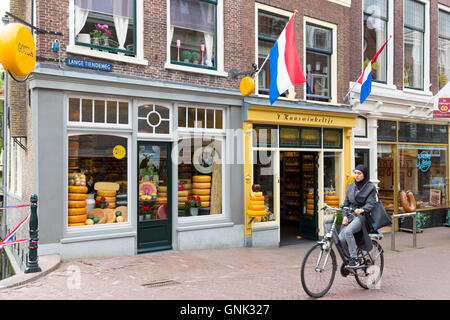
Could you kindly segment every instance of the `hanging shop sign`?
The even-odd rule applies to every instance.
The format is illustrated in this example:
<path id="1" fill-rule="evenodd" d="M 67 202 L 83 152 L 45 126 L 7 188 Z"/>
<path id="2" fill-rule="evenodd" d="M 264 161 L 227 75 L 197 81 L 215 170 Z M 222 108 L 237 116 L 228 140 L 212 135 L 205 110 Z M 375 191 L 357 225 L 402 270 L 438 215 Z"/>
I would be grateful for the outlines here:
<path id="1" fill-rule="evenodd" d="M 435 104 L 433 112 L 433 117 L 436 118 L 450 118 L 450 82 L 448 82 L 438 93 L 435 98 Z"/>
<path id="2" fill-rule="evenodd" d="M 0 34 L 0 61 L 3 66 L 3 68 L 14 76 L 21 77 L 26 77 L 33 71 L 36 61 L 36 48 L 33 36 L 29 28 L 22 24 L 18 23 L 11 23 L 6 26 Z"/>
<path id="3" fill-rule="evenodd" d="M 111 72 L 113 69 L 113 65 L 110 63 L 94 61 L 75 58 L 66 58 L 65 63 L 66 61 L 66 65 L 73 67 L 75 67 L 91 69 Z"/>
<path id="4" fill-rule="evenodd" d="M 425 173 L 430 169 L 431 165 L 431 153 L 430 155 L 427 151 L 423 151 L 419 154 L 418 155 L 418 162 L 417 166 L 419 170 Z"/>

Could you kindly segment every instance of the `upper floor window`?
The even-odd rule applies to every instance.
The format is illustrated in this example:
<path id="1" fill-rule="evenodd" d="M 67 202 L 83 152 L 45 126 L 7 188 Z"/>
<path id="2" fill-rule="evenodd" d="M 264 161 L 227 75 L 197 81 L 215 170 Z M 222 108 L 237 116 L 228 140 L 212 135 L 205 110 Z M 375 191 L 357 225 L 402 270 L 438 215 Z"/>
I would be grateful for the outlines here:
<path id="1" fill-rule="evenodd" d="M 332 38 L 332 30 L 322 26 L 306 23 L 306 78 L 307 82 L 306 91 L 306 96 L 308 100 L 312 100 L 329 102 L 331 98 L 330 82 L 331 78 L 331 57 L 333 53 Z"/>
<path id="2" fill-rule="evenodd" d="M 170 49 L 170 60 L 172 64 L 179 64 L 194 67 L 198 67 L 217 70 L 217 0 L 170 0 L 170 33 L 169 37 Z"/>
<path id="3" fill-rule="evenodd" d="M 450 74 L 450 13 L 439 9 L 439 34 L 438 57 L 438 63 L 439 89 L 441 89 L 448 81 Z"/>
<path id="4" fill-rule="evenodd" d="M 425 24 L 425 5 L 420 2 L 412 0 L 405 0 L 404 15 L 404 87 L 408 87 L 423 90 L 424 86 L 424 46 Z"/>
<path id="5" fill-rule="evenodd" d="M 258 57 L 258 66 L 262 65 L 272 49 L 289 20 L 289 17 L 275 14 L 275 13 L 259 10 L 258 13 L 258 45 L 257 49 Z M 267 62 L 263 67 L 258 76 L 258 90 L 260 94 L 269 94 L 270 82 L 270 66 Z"/>
<path id="6" fill-rule="evenodd" d="M 126 54 L 136 56 L 136 0 L 75 0 L 74 13 L 74 26 L 75 44 L 82 46 L 89 47 L 95 50 L 101 50 L 122 55 Z"/>
<path id="7" fill-rule="evenodd" d="M 365 69 L 367 65 L 371 60 L 379 49 L 387 39 L 388 21 L 388 0 L 364 0 L 364 42 L 363 46 L 364 56 L 364 64 L 363 69 Z M 378 57 L 376 62 L 372 65 L 372 75 L 374 81 L 387 82 L 387 61 L 386 50 L 383 50 Z"/>

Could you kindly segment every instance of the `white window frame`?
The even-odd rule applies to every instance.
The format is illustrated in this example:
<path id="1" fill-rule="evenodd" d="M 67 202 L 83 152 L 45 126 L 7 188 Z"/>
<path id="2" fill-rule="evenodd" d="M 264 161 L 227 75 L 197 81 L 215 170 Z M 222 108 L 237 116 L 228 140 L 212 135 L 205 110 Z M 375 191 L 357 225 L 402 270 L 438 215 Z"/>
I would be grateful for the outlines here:
<path id="1" fill-rule="evenodd" d="M 217 69 L 215 70 L 206 69 L 198 67 L 193 67 L 175 64 L 171 64 L 170 53 L 170 28 L 171 24 L 170 15 L 170 0 L 167 0 L 167 11 L 166 52 L 166 62 L 164 67 L 165 69 L 183 71 L 187 72 L 203 74 L 224 77 L 228 77 L 228 73 L 224 70 L 224 0 L 217 0 L 217 5 L 216 9 L 217 15 L 217 19 L 216 24 L 217 28 L 216 33 L 216 39 L 217 48 L 216 46 L 217 56 Z"/>
<path id="2" fill-rule="evenodd" d="M 255 2 L 255 57 L 254 62 L 260 67 L 258 62 L 259 60 L 259 38 L 258 40 L 259 28 L 258 17 L 259 11 L 264 11 L 288 18 L 289 20 L 294 13 L 292 12 L 273 7 L 263 4 Z M 289 93 L 286 97 L 280 96 L 277 100 L 295 101 L 299 99 L 295 99 L 295 92 L 294 88 L 288 89 Z M 257 75 L 255 78 L 255 94 L 260 97 L 267 98 L 270 96 L 266 94 L 259 94 L 259 80 Z M 266 64 L 270 62 L 267 60 Z"/>
<path id="3" fill-rule="evenodd" d="M 439 16 L 439 11 L 442 11 L 448 13 L 450 16 L 450 7 L 444 6 L 446 5 L 438 4 L 438 18 Z M 438 42 L 440 37 L 439 34 L 439 27 L 438 29 Z M 438 69 L 439 67 L 439 61 L 438 63 Z M 438 27 L 439 25 L 439 20 L 438 22 Z M 439 43 L 438 46 L 439 47 Z M 437 49 L 439 50 L 439 48 Z M 438 85 L 439 87 L 439 84 Z"/>
<path id="4" fill-rule="evenodd" d="M 423 84 L 423 89 L 415 88 L 406 88 L 402 79 L 402 88 L 405 93 L 420 94 L 432 95 L 432 92 L 430 90 L 430 0 L 411 0 L 424 4 L 424 15 L 424 26 L 425 30 L 424 33 L 423 64 L 423 75 L 424 79 Z M 403 53 L 402 62 L 402 74 L 403 76 L 404 60 L 404 55 Z M 403 0 L 403 7 L 405 7 L 405 0 Z M 404 27 L 404 21 L 403 21 L 402 31 Z M 404 38 L 402 45 L 404 49 Z"/>
<path id="5" fill-rule="evenodd" d="M 132 187 L 132 161 L 134 149 L 132 146 L 132 137 L 131 133 L 127 133 L 114 131 L 93 131 L 67 130 L 64 145 L 65 154 L 64 171 L 65 190 L 68 190 L 68 171 L 69 149 L 69 138 L 73 136 L 86 135 L 105 135 L 125 138 L 127 141 L 127 196 L 128 218 L 126 222 L 91 225 L 70 227 L 68 225 L 68 191 L 65 191 L 63 197 L 64 201 L 63 212 L 65 213 L 63 221 L 64 225 L 63 232 L 64 233 L 63 237 L 66 238 L 83 235 L 98 235 L 99 238 L 107 238 L 108 236 L 101 231 L 106 230 L 112 233 L 119 231 L 129 230 L 136 222 L 136 218 L 134 214 L 136 209 L 133 199 L 135 199 L 136 195 Z"/>
<path id="6" fill-rule="evenodd" d="M 331 96 L 330 101 L 326 102 L 311 100 L 307 100 L 315 104 L 334 105 L 338 104 L 337 89 L 337 61 L 338 49 L 337 44 L 338 40 L 337 33 L 337 25 L 313 18 L 308 17 L 304 16 L 303 23 L 303 39 L 306 39 L 306 27 L 307 23 L 316 25 L 327 28 L 332 30 L 332 53 L 330 59 L 331 66 L 330 75 L 330 80 L 331 84 L 330 89 L 330 94 Z M 303 41 L 303 66 L 306 66 L 306 41 Z M 307 85 L 304 85 L 304 93 L 305 101 L 307 96 L 306 89 Z"/>
<path id="7" fill-rule="evenodd" d="M 123 99 L 114 97 L 100 96 L 94 96 L 72 95 L 68 95 L 66 103 L 67 108 L 66 121 L 68 128 L 94 128 L 116 130 L 120 129 L 125 130 L 132 130 L 132 101 L 127 99 Z M 118 103 L 123 102 L 128 104 L 128 124 L 118 124 L 106 123 L 107 114 L 105 109 L 105 123 L 83 122 L 81 117 L 82 113 L 81 107 L 83 98 L 85 100 L 93 100 L 92 116 L 93 122 L 95 113 L 94 102 L 95 100 L 114 101 Z M 69 99 L 80 99 L 80 121 L 69 121 Z M 117 112 L 117 117 L 119 117 L 119 112 Z"/>
<path id="8" fill-rule="evenodd" d="M 149 101 L 144 104 L 142 100 L 137 103 L 136 114 L 136 129 L 137 139 L 146 141 L 154 138 L 157 140 L 161 139 L 166 140 L 171 140 L 173 133 L 173 128 L 174 118 L 173 113 L 174 113 L 172 104 L 161 102 L 153 101 Z M 146 105 L 160 106 L 169 109 L 169 134 L 149 133 L 139 133 L 139 122 L 138 120 L 143 118 L 139 118 L 139 107 Z"/>
<path id="9" fill-rule="evenodd" d="M 179 133 L 189 133 L 194 134 L 196 133 L 212 135 L 225 135 L 226 129 L 226 108 L 218 106 L 191 105 L 189 104 L 178 104 L 176 106 L 177 118 L 177 122 L 176 126 Z M 205 109 L 205 118 L 206 116 L 206 110 L 222 110 L 222 129 L 201 128 L 179 127 L 178 124 L 178 108 L 182 107 L 186 108 L 186 125 L 188 122 L 188 108 L 192 108 L 196 109 L 196 120 L 197 120 L 197 109 Z M 197 126 L 197 122 L 198 121 L 194 121 L 195 126 Z M 215 115 L 214 117 L 214 127 L 215 125 Z"/>
<path id="10" fill-rule="evenodd" d="M 144 57 L 144 18 L 143 14 L 144 10 L 143 0 L 136 0 L 136 56 L 134 57 L 96 50 L 92 50 L 88 47 L 80 46 L 75 44 L 74 23 L 75 0 L 69 0 L 69 44 L 66 49 L 67 52 L 73 54 L 82 55 L 95 58 L 140 65 L 146 66 L 150 63 Z"/>

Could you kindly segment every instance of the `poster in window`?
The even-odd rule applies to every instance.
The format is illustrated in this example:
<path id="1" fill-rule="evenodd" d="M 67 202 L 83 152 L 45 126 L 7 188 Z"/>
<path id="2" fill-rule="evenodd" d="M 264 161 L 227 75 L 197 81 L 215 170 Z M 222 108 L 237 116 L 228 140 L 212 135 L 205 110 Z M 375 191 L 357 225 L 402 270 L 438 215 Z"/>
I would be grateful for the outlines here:
<path id="1" fill-rule="evenodd" d="M 441 204 L 441 190 L 437 189 L 430 189 L 430 205 L 436 207 L 440 206 Z"/>

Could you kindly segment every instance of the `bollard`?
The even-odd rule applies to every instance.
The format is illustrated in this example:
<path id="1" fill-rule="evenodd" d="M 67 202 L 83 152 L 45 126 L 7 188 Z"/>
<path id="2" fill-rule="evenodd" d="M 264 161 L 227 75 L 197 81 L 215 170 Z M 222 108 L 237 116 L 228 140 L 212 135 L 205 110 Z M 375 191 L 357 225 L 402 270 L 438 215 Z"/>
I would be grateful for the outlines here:
<path id="1" fill-rule="evenodd" d="M 25 273 L 34 273 L 42 271 L 38 264 L 38 256 L 37 252 L 38 248 L 38 221 L 37 208 L 38 196 L 34 194 L 30 196 L 31 208 L 31 213 L 29 226 L 30 230 L 29 254 L 26 268 Z"/>

